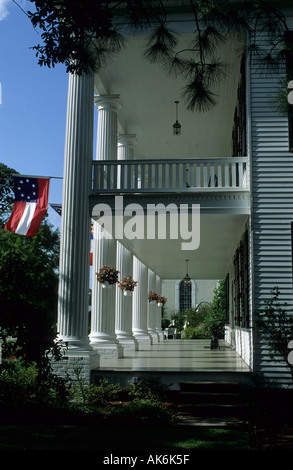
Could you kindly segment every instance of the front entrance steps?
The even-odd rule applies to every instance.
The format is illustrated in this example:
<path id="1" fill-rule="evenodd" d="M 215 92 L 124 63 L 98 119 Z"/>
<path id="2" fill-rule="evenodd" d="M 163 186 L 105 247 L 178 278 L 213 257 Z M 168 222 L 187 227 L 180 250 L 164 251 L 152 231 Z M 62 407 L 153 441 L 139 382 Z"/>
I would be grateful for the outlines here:
<path id="1" fill-rule="evenodd" d="M 178 391 L 176 399 L 178 410 L 178 425 L 185 426 L 229 426 L 242 427 L 249 424 L 249 414 L 251 411 L 250 394 L 250 387 L 244 384 L 238 382 L 216 381 L 184 381 L 180 383 L 180 391 Z"/>

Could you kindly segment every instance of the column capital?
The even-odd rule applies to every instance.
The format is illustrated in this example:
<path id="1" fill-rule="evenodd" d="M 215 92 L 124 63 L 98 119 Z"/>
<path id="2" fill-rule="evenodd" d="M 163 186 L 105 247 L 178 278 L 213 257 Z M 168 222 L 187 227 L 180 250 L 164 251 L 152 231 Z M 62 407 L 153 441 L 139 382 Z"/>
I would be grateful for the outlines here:
<path id="1" fill-rule="evenodd" d="M 134 148 L 136 143 L 136 135 L 134 134 L 119 134 L 117 138 L 117 158 L 121 160 L 132 159 L 134 158 Z"/>
<path id="2" fill-rule="evenodd" d="M 134 134 L 118 134 L 118 146 L 122 146 L 133 147 L 135 146 L 137 142 L 136 139 L 136 135 Z"/>
<path id="3" fill-rule="evenodd" d="M 116 111 L 119 109 L 120 105 L 120 95 L 118 94 L 114 94 L 112 95 L 98 95 L 94 97 L 94 101 L 96 106 L 98 110 L 108 109 L 109 110 Z"/>

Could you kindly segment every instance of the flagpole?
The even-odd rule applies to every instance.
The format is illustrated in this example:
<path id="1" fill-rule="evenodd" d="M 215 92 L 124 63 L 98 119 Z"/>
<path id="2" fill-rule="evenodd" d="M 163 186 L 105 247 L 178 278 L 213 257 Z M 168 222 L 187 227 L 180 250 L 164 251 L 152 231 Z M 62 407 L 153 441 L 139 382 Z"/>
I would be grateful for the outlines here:
<path id="1" fill-rule="evenodd" d="M 49 179 L 63 179 L 63 177 L 49 176 L 44 176 L 30 175 L 16 174 L 11 175 L 15 177 L 30 178 L 34 178 L 38 179 L 36 178 Z"/>

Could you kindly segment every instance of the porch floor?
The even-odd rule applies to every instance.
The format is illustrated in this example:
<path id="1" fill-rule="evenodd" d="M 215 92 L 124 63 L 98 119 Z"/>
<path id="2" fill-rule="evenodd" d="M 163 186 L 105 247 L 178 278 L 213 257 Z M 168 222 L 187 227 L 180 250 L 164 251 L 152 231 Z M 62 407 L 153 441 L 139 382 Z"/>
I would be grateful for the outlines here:
<path id="1" fill-rule="evenodd" d="M 220 350 L 210 350 L 210 340 L 193 340 L 169 339 L 150 345 L 140 345 L 139 351 L 130 351 L 126 350 L 123 357 L 119 359 L 100 357 L 100 367 L 92 371 L 93 380 L 107 377 L 113 382 L 133 381 L 134 378 L 140 376 L 159 376 L 164 382 L 174 384 L 175 388 L 179 387 L 180 382 L 188 380 L 192 381 L 197 380 L 226 380 L 233 381 L 250 382 L 252 374 L 251 370 L 238 353 L 231 349 L 224 340 L 220 341 Z"/>

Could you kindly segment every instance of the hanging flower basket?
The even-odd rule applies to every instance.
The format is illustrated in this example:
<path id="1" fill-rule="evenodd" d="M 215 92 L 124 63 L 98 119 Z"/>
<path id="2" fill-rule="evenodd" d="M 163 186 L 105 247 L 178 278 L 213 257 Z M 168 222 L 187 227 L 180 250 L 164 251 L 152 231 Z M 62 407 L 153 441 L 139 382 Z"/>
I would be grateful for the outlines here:
<path id="1" fill-rule="evenodd" d="M 167 299 L 166 297 L 158 295 L 157 299 L 156 301 L 158 306 L 160 307 L 164 305 L 166 303 Z"/>
<path id="2" fill-rule="evenodd" d="M 148 298 L 149 302 L 157 301 L 158 295 L 159 294 L 155 291 L 149 291 Z"/>
<path id="3" fill-rule="evenodd" d="M 117 283 L 118 281 L 118 277 L 119 271 L 115 269 L 117 268 L 112 268 L 107 265 L 103 265 L 100 269 L 96 274 L 97 278 L 97 280 L 102 286 L 104 288 L 108 285 L 113 285 Z"/>
<path id="4" fill-rule="evenodd" d="M 138 281 L 134 281 L 132 277 L 130 276 L 126 277 L 125 275 L 122 280 L 119 281 L 118 286 L 123 292 L 125 296 L 127 295 L 131 295 L 131 294 L 138 283 Z"/>

